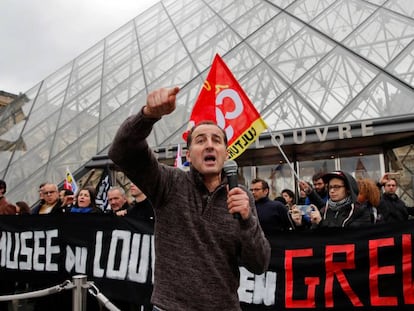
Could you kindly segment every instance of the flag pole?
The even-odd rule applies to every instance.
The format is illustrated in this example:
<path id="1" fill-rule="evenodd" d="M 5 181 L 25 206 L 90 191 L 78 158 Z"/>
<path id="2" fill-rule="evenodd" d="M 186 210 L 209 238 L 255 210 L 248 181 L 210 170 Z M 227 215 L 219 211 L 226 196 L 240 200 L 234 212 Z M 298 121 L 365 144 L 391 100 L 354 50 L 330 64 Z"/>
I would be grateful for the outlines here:
<path id="1" fill-rule="evenodd" d="M 296 172 L 290 161 L 280 145 L 276 138 L 273 137 L 270 132 L 271 140 L 274 141 L 279 150 L 287 164 L 288 164 L 293 174 L 299 182 L 300 180 L 299 176 Z"/>

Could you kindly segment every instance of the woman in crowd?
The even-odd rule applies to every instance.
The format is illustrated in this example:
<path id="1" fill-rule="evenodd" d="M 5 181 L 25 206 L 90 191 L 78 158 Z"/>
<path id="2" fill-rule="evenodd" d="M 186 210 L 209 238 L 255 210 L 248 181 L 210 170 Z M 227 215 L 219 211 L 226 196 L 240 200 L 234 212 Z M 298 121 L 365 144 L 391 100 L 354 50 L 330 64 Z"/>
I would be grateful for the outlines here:
<path id="1" fill-rule="evenodd" d="M 72 213 L 98 213 L 102 212 L 96 205 L 95 200 L 96 196 L 94 187 L 87 186 L 79 190 L 79 191 L 76 197 L 76 205 L 70 209 L 71 214 Z"/>
<path id="2" fill-rule="evenodd" d="M 374 181 L 368 178 L 364 178 L 357 180 L 359 192 L 358 194 L 357 201 L 361 206 L 361 207 L 369 210 L 371 217 L 371 223 L 377 223 L 377 208 L 380 202 L 380 195 L 381 197 L 380 191 Z"/>
<path id="3" fill-rule="evenodd" d="M 358 192 L 358 185 L 356 181 L 349 173 L 342 171 L 334 171 L 324 175 L 323 178 L 324 182 L 328 184 L 329 198 L 325 206 L 320 211 L 315 207 L 311 214 L 312 227 L 356 227 L 371 224 L 371 218 L 370 211 L 357 202 Z"/>
<path id="4" fill-rule="evenodd" d="M 285 199 L 286 203 L 285 205 L 286 205 L 288 209 L 289 211 L 294 204 L 295 204 L 295 196 L 292 190 L 288 189 L 283 189 L 281 192 L 281 196 Z"/>
<path id="5" fill-rule="evenodd" d="M 31 214 L 31 210 L 29 206 L 26 202 L 22 201 L 18 201 L 17 203 L 16 201 L 16 214 L 19 215 L 29 215 Z"/>

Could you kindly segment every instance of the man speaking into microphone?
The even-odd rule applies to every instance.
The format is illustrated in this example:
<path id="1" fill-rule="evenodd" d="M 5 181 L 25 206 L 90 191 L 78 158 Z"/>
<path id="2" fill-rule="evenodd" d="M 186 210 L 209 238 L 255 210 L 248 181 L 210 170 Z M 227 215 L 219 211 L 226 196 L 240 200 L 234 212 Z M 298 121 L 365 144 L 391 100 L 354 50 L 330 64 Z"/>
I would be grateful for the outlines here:
<path id="1" fill-rule="evenodd" d="M 245 189 L 238 185 L 229 187 L 223 169 L 227 156 L 227 139 L 224 131 L 211 121 L 201 122 L 195 125 L 188 134 L 186 157 L 191 166 L 188 172 L 159 163 L 146 142 L 154 124 L 163 117 L 174 111 L 179 87 L 169 89 L 163 88 L 152 92 L 148 95 L 146 104 L 137 115 L 130 116 L 119 128 L 108 155 L 147 196 L 153 204 L 155 212 L 155 259 L 154 288 L 151 300 L 155 310 L 241 310 L 237 293 L 239 285 L 239 262 L 247 269 L 256 274 L 264 273 L 267 269 L 270 258 L 270 247 L 259 224 L 252 195 Z M 234 219 L 233 215 L 240 215 L 239 219 Z"/>

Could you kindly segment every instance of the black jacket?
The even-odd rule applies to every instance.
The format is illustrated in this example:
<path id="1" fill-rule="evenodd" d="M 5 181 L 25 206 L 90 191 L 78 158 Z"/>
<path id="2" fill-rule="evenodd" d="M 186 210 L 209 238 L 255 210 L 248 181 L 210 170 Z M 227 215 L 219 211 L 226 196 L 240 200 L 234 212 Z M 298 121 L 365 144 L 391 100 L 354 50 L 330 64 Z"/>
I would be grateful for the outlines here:
<path id="1" fill-rule="evenodd" d="M 404 202 L 395 194 L 383 193 L 381 200 L 377 208 L 378 216 L 378 222 L 383 223 L 387 223 L 398 222 L 408 220 L 408 213 L 407 208 Z"/>

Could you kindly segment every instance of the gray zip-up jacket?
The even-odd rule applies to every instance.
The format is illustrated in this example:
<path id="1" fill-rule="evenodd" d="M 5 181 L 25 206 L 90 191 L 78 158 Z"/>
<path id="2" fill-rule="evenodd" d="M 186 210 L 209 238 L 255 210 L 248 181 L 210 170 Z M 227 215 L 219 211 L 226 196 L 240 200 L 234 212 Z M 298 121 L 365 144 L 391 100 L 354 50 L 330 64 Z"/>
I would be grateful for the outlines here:
<path id="1" fill-rule="evenodd" d="M 236 220 L 228 211 L 226 204 L 227 192 L 225 181 L 211 193 L 205 188 L 200 174 L 192 169 L 188 172 L 161 164 L 157 160 L 145 140 L 150 133 L 153 125 L 157 120 L 144 117 L 141 112 L 126 120 L 118 131 L 109 152 L 109 156 L 148 197 L 153 204 L 156 216 L 155 229 L 155 270 L 152 303 L 157 306 L 168 311 L 179 310 L 240 310 L 237 292 L 239 284 L 239 262 L 253 273 L 260 274 L 266 271 L 270 260 L 270 247 L 259 224 L 254 204 L 254 198 L 249 194 L 252 211 L 251 217 L 245 221 Z"/>

